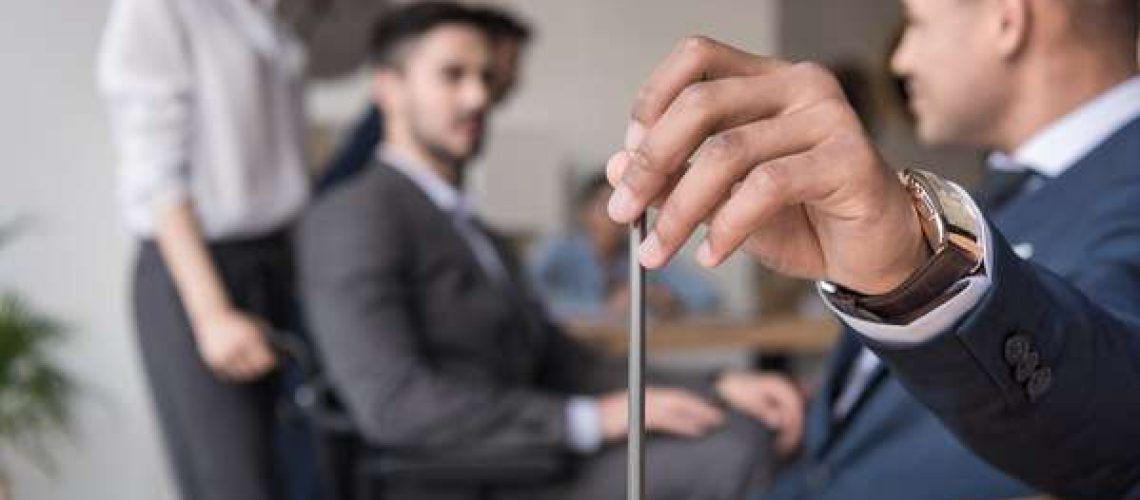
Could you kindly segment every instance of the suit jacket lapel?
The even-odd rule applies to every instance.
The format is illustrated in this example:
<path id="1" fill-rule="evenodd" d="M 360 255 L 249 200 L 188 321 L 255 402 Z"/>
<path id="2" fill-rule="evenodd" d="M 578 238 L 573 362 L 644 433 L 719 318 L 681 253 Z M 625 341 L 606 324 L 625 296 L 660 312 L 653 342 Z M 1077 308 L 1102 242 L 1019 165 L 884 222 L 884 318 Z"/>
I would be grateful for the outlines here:
<path id="1" fill-rule="evenodd" d="M 472 222 L 489 237 L 513 284 L 498 283 L 500 280 L 490 275 L 480 262 L 473 249 L 456 226 L 451 214 L 438 207 L 416 183 L 394 168 L 378 161 L 376 167 L 384 169 L 383 175 L 392 175 L 405 185 L 410 201 L 428 217 L 424 224 L 432 225 L 431 232 L 444 235 L 445 239 L 437 242 L 448 246 L 448 252 L 460 256 L 463 261 L 463 266 L 469 268 L 494 288 L 518 315 L 519 323 L 523 328 L 521 332 L 510 329 L 502 331 L 498 341 L 505 347 L 510 345 L 531 353 L 540 346 L 542 341 L 540 319 L 532 316 L 540 312 L 528 305 L 518 280 L 517 267 L 504 249 L 505 245 L 501 239 L 476 220 Z M 520 363 L 535 357 L 516 356 L 515 361 Z M 529 372 L 533 366 L 519 366 L 515 367 L 524 372 Z M 520 291 L 505 289 L 512 286 Z"/>
<path id="2" fill-rule="evenodd" d="M 417 205 L 416 209 L 424 214 L 428 218 L 424 223 L 429 225 L 429 231 L 436 232 L 444 236 L 444 240 L 437 242 L 446 244 L 450 252 L 461 255 L 465 262 L 466 266 L 472 267 L 481 275 L 487 279 L 491 279 L 483 268 L 473 250 L 456 227 L 451 214 L 438 207 L 416 183 L 394 168 L 381 162 L 375 162 L 374 168 L 382 169 L 381 174 L 392 176 L 406 186 L 402 191 L 407 193 L 409 201 Z"/>
<path id="3" fill-rule="evenodd" d="M 845 330 L 829 359 L 823 381 L 809 408 L 807 418 L 807 431 L 805 435 L 805 449 L 810 453 L 817 456 L 823 453 L 827 444 L 831 439 L 834 428 L 832 415 L 834 402 L 846 379 L 846 375 L 862 346 L 851 332 Z"/>

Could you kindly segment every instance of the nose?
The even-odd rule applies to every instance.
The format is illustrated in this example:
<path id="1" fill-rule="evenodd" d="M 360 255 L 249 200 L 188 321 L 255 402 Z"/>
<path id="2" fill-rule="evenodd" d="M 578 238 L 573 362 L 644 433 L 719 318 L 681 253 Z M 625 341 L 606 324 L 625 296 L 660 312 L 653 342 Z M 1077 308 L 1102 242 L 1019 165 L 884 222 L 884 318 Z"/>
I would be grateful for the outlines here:
<path id="1" fill-rule="evenodd" d="M 904 77 L 908 76 L 910 69 L 910 44 L 908 35 L 904 32 L 901 36 L 890 58 L 890 67 L 892 72 L 899 77 Z"/>
<path id="2" fill-rule="evenodd" d="M 463 87 L 463 99 L 467 108 L 473 110 L 486 108 L 489 104 L 491 92 L 490 84 L 485 77 L 484 79 L 476 75 L 466 79 L 466 83 Z"/>

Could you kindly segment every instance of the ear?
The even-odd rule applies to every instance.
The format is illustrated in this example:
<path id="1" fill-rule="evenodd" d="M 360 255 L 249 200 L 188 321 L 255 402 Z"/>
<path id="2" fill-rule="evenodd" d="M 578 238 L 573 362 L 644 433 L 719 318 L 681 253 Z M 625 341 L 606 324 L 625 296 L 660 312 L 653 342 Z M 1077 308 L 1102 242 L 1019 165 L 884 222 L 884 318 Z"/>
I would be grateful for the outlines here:
<path id="1" fill-rule="evenodd" d="M 1033 18 L 1031 6 L 1032 0 L 987 0 L 992 10 L 990 18 L 995 21 L 991 26 L 994 30 L 995 47 L 1003 58 L 1008 59 L 1014 57 L 1024 48 L 1028 41 L 1032 27 Z"/>
<path id="2" fill-rule="evenodd" d="M 395 70 L 384 68 L 374 70 L 372 81 L 371 90 L 372 100 L 383 109 L 392 109 L 395 103 L 402 91 L 402 80 L 400 75 Z"/>

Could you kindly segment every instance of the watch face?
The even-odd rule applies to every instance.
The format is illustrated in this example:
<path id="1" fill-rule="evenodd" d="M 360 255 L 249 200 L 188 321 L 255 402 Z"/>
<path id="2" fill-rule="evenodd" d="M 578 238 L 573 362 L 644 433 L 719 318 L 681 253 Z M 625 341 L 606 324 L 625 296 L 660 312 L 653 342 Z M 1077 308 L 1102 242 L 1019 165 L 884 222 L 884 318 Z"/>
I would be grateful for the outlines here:
<path id="1" fill-rule="evenodd" d="M 980 244 L 981 219 L 965 190 L 956 184 L 926 172 L 915 170 L 913 179 L 924 188 L 930 202 L 927 206 L 935 211 L 934 218 L 938 220 L 939 232 L 939 245 L 932 247 L 938 249 L 945 245 L 952 245 L 969 256 L 976 265 L 974 271 L 982 264 L 983 254 Z"/>
<path id="2" fill-rule="evenodd" d="M 920 183 L 914 181 L 912 189 L 916 211 L 920 218 L 920 224 L 928 244 L 933 251 L 941 248 L 945 240 L 945 229 L 942 219 L 939 215 L 940 211 L 936 200 L 926 188 Z"/>

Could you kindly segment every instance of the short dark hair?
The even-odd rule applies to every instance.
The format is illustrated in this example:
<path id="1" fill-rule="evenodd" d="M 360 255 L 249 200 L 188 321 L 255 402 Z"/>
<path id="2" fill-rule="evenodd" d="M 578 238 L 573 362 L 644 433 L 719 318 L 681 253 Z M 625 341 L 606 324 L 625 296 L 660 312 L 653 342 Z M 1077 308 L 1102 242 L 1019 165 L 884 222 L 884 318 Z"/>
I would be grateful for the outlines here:
<path id="1" fill-rule="evenodd" d="M 475 28 L 486 34 L 490 34 L 485 24 L 485 15 L 478 10 L 454 2 L 438 1 L 427 1 L 392 8 L 383 14 L 373 31 L 370 49 L 370 62 L 376 67 L 394 67 L 401 64 L 404 50 L 409 43 L 435 29 L 445 25 L 461 25 Z"/>
<path id="2" fill-rule="evenodd" d="M 1076 25 L 1087 35 L 1091 34 L 1116 37 L 1114 40 L 1122 42 L 1126 39 L 1134 44 L 1138 35 L 1138 24 L 1140 24 L 1140 1 L 1136 0 L 1064 0 L 1076 21 Z"/>
<path id="3" fill-rule="evenodd" d="M 496 7 L 488 6 L 474 7 L 476 15 L 480 17 L 484 28 L 491 37 L 498 40 L 511 40 L 524 45 L 530 40 L 532 33 L 530 26 L 512 13 Z"/>

